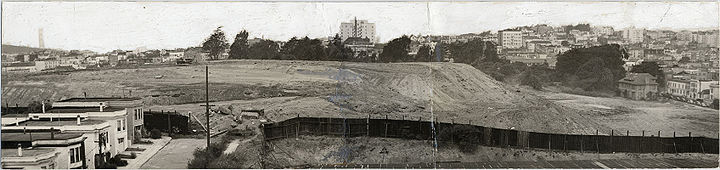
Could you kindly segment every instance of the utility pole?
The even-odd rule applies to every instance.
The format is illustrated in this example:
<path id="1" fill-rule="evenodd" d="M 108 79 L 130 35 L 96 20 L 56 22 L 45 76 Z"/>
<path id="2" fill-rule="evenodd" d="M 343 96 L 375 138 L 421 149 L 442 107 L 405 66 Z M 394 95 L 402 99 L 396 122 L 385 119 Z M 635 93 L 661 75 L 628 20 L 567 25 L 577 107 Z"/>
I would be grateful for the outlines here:
<path id="1" fill-rule="evenodd" d="M 208 67 L 206 64 L 206 123 L 207 131 L 206 129 L 207 139 L 207 145 L 206 149 L 207 153 L 210 153 L 210 148 L 209 148 L 211 143 L 210 142 L 210 115 L 209 94 L 209 74 Z"/>

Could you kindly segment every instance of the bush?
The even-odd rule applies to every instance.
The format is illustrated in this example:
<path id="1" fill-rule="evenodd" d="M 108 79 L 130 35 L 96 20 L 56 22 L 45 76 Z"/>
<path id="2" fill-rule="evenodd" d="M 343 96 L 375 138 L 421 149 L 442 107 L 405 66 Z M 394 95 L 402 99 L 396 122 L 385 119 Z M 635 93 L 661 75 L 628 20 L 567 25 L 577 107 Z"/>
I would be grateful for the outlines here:
<path id="1" fill-rule="evenodd" d="M 205 169 L 209 168 L 211 162 L 212 162 L 222 155 L 227 146 L 226 145 L 227 142 L 222 142 L 220 143 L 213 143 L 210 145 L 209 152 L 204 148 L 198 148 L 194 151 L 193 155 L 193 159 L 188 162 L 188 169 Z"/>
<path id="2" fill-rule="evenodd" d="M 438 134 L 438 139 L 445 142 L 451 141 L 451 143 L 455 146 L 462 152 L 467 153 L 471 153 L 476 151 L 480 140 L 480 131 L 476 128 L 472 126 L 468 125 L 454 125 L 441 130 L 439 136 Z"/>
<path id="3" fill-rule="evenodd" d="M 150 133 L 150 137 L 153 139 L 157 139 L 161 138 L 162 134 L 160 131 L 161 130 L 155 129 L 153 129 Z"/>
<path id="4" fill-rule="evenodd" d="M 525 72 L 521 77 L 521 85 L 526 85 L 531 87 L 536 90 L 542 90 L 542 83 L 538 76 L 534 74 L 532 73 L 534 72 Z"/>

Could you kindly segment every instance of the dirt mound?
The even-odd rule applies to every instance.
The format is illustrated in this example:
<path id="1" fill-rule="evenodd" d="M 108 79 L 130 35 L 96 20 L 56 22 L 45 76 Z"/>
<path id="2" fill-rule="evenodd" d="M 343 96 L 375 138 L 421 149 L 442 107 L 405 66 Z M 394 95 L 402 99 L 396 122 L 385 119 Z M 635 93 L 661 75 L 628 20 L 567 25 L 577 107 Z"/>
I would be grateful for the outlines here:
<path id="1" fill-rule="evenodd" d="M 234 101 L 234 108 L 264 108 L 270 119 L 277 121 L 296 116 L 359 117 L 369 116 L 428 120 L 433 117 L 440 121 L 452 121 L 501 128 L 512 128 L 531 131 L 577 133 L 596 125 L 577 114 L 565 112 L 552 103 L 514 87 L 504 85 L 469 65 L 454 63 L 360 63 L 304 61 L 241 60 L 210 63 L 210 101 Z M 68 74 L 43 74 L 10 77 L 3 75 L 3 101 L 27 105 L 31 100 L 45 99 L 56 100 L 72 97 L 81 97 L 85 91 L 89 96 L 127 96 L 142 97 L 146 106 L 156 108 L 204 113 L 197 105 L 204 100 L 204 66 L 197 65 L 185 67 L 175 66 L 150 68 L 118 69 L 72 72 Z M 256 99 L 280 99 L 276 100 L 260 100 Z"/>

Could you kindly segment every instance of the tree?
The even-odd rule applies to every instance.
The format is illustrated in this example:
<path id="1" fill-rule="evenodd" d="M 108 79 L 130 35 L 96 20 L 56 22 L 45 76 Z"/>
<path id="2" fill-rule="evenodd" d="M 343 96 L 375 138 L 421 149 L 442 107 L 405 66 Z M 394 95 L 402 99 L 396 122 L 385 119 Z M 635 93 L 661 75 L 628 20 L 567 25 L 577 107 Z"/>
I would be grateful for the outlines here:
<path id="1" fill-rule="evenodd" d="M 562 80 L 569 84 L 577 87 L 581 87 L 586 90 L 613 91 L 617 90 L 617 81 L 621 79 L 625 76 L 625 71 L 622 66 L 625 62 L 622 60 L 629 55 L 618 45 L 616 44 L 607 45 L 584 48 L 573 49 L 558 56 L 556 66 L 556 70 L 559 76 L 562 76 Z"/>
<path id="2" fill-rule="evenodd" d="M 416 56 L 415 57 L 415 61 L 422 62 L 427 62 L 432 61 L 432 54 L 429 47 L 424 45 L 419 48 L 419 49 Z"/>
<path id="3" fill-rule="evenodd" d="M 499 61 L 496 51 L 494 43 L 490 42 L 483 41 L 480 39 L 475 39 L 465 43 L 455 43 L 449 45 L 449 49 L 454 62 L 470 64 L 473 65 L 478 62 L 494 62 Z"/>
<path id="4" fill-rule="evenodd" d="M 350 60 L 353 54 L 351 50 L 351 49 L 345 47 L 341 37 L 340 37 L 337 33 L 331 41 L 330 39 L 330 43 L 328 46 L 326 50 L 327 56 L 329 60 L 340 61 L 345 61 Z"/>
<path id="5" fill-rule="evenodd" d="M 522 76 L 520 81 L 521 85 L 526 85 L 532 87 L 533 89 L 540 90 L 542 89 L 542 83 L 540 79 L 533 70 L 529 70 L 529 71 L 524 72 Z"/>
<path id="6" fill-rule="evenodd" d="M 246 55 L 248 55 L 248 51 L 249 47 L 248 42 L 248 37 L 249 33 L 246 30 L 242 30 L 241 32 L 237 34 L 232 45 L 230 47 L 229 58 L 234 59 L 239 59 L 250 58 Z"/>
<path id="7" fill-rule="evenodd" d="M 327 60 L 327 56 L 326 56 L 324 47 L 321 40 L 315 39 L 310 39 L 306 37 L 300 39 L 293 37 L 284 45 L 281 51 L 282 53 L 290 55 L 293 59 L 306 60 L 311 60 L 318 61 Z"/>
<path id="8" fill-rule="evenodd" d="M 638 65 L 633 66 L 630 72 L 635 73 L 648 73 L 653 76 L 656 77 L 656 82 L 658 83 L 658 87 L 663 88 L 666 86 L 665 80 L 665 76 L 663 71 L 656 62 L 652 61 L 644 61 Z"/>
<path id="9" fill-rule="evenodd" d="M 270 40 L 261 40 L 261 41 L 254 44 L 249 48 L 248 53 L 248 58 L 253 59 L 280 59 L 281 56 L 279 52 L 280 49 L 278 44 Z"/>
<path id="10" fill-rule="evenodd" d="M 225 144 L 221 143 L 211 143 L 209 147 L 209 153 L 207 148 L 196 148 L 194 152 L 193 153 L 193 159 L 188 162 L 188 169 L 206 169 L 210 168 L 213 161 L 217 160 L 218 157 L 222 156 L 223 152 L 227 147 Z"/>
<path id="11" fill-rule="evenodd" d="M 409 37 L 405 35 L 402 36 L 394 39 L 387 43 L 379 57 L 380 62 L 399 62 L 408 61 L 410 57 L 408 54 L 408 50 L 410 46 L 411 41 Z"/>
<path id="12" fill-rule="evenodd" d="M 222 26 L 221 26 L 214 30 L 214 32 L 205 41 L 202 46 L 203 50 L 208 51 L 209 51 L 210 60 L 211 59 L 218 59 L 221 54 L 224 53 L 225 49 L 228 48 L 228 43 L 225 36 L 225 33 L 221 30 Z"/>

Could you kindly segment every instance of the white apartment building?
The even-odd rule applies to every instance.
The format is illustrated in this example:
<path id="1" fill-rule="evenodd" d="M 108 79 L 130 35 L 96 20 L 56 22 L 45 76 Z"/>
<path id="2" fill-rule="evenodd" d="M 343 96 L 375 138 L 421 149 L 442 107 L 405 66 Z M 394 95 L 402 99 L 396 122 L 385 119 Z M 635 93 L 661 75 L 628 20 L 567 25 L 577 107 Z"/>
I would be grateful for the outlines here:
<path id="1" fill-rule="evenodd" d="M 376 33 L 376 28 L 374 23 L 371 23 L 366 20 L 359 20 L 355 19 L 349 22 L 345 22 L 341 23 L 340 30 L 340 36 L 343 41 L 344 41 L 348 38 L 352 37 L 365 38 L 370 39 L 370 41 L 374 43 L 377 42 Z"/>
<path id="2" fill-rule="evenodd" d="M 628 43 L 632 44 L 637 43 L 641 43 L 643 42 L 645 30 L 643 29 L 639 29 L 632 27 L 624 30 L 623 31 L 623 37 Z"/>
<path id="3" fill-rule="evenodd" d="M 500 45 L 504 48 L 510 48 L 512 49 L 519 48 L 523 47 L 523 43 L 522 32 L 519 30 L 503 30 L 498 32 L 498 41 Z"/>

